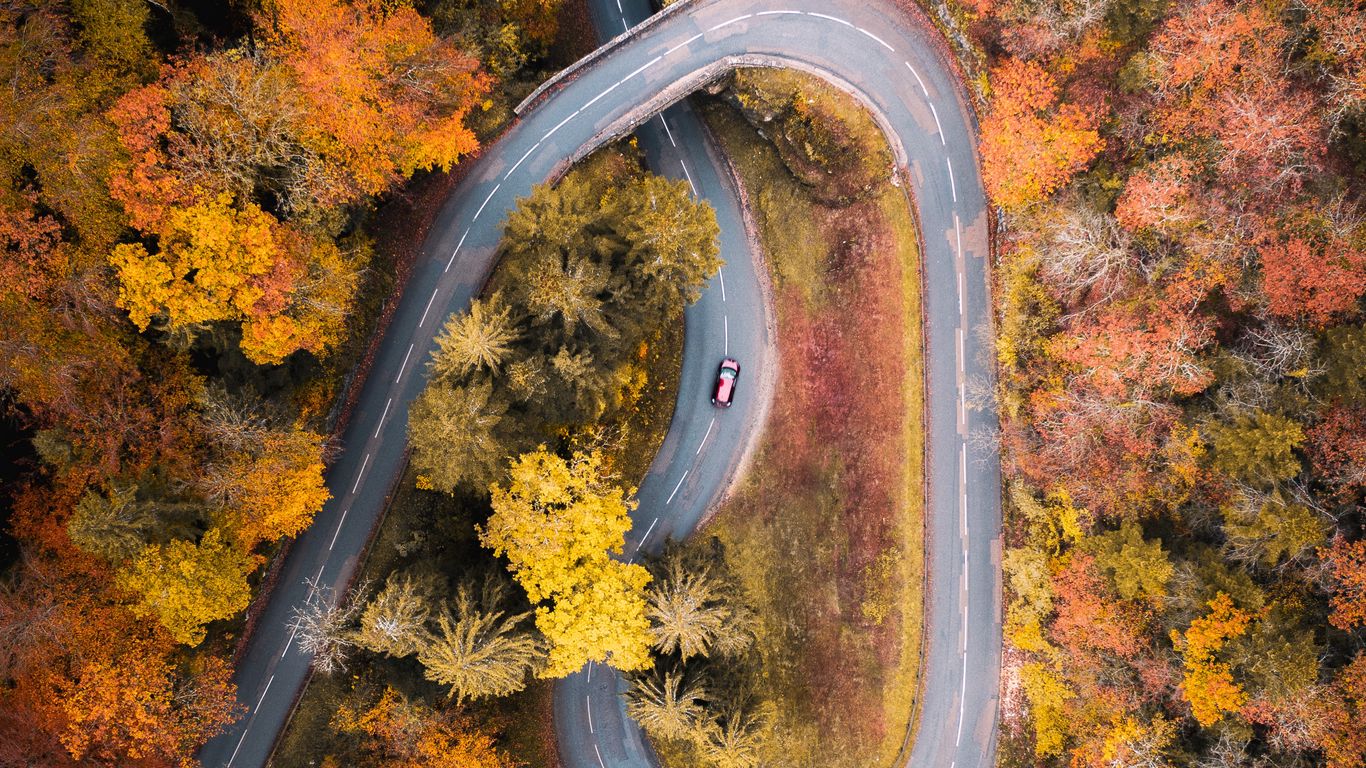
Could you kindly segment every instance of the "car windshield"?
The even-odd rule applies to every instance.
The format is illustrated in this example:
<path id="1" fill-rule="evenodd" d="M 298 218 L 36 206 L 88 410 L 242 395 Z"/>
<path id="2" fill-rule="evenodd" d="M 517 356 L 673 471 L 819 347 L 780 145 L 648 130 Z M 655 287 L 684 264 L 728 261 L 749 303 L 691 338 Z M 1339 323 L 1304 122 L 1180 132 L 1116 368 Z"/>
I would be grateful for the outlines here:
<path id="1" fill-rule="evenodd" d="M 731 379 L 735 378 L 736 373 L 734 370 L 727 368 L 720 370 L 720 378 Z"/>

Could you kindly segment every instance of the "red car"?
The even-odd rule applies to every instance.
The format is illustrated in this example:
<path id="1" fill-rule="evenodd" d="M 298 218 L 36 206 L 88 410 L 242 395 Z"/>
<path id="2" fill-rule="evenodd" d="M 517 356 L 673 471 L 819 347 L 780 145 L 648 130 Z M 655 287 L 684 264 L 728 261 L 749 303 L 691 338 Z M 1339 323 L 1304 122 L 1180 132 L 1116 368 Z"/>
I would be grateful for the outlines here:
<path id="1" fill-rule="evenodd" d="M 722 360 L 720 365 L 711 403 L 716 406 L 730 407 L 733 402 L 736 384 L 740 371 L 740 365 L 736 360 L 727 357 Z"/>

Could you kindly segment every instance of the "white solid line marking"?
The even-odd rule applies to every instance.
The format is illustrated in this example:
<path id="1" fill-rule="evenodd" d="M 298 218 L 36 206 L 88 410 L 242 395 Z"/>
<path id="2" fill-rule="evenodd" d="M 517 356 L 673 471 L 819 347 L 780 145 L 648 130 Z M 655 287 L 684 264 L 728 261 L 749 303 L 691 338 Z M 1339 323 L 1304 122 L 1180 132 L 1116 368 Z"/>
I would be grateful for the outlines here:
<path id="1" fill-rule="evenodd" d="M 657 516 L 651 524 L 642 538 L 639 545 L 636 548 L 639 549 L 643 547 L 659 520 Z"/>
<path id="2" fill-rule="evenodd" d="M 710 32 L 740 21 L 751 18 L 754 14 L 744 14 L 746 15 L 739 16 L 724 22 L 722 22 L 712 27 L 706 31 Z"/>
<path id="3" fill-rule="evenodd" d="M 950 158 L 946 155 L 946 161 L 951 187 L 952 200 L 956 203 L 956 185 L 954 179 Z"/>
<path id="4" fill-rule="evenodd" d="M 389 398 L 383 411 L 373 437 L 377 438 L 380 432 L 386 415 L 392 402 L 392 398 Z"/>
<path id="5" fill-rule="evenodd" d="M 434 289 L 433 293 L 424 311 L 419 323 L 419 328 L 425 324 L 425 320 L 429 312 L 439 290 L 439 287 Z"/>
<path id="6" fill-rule="evenodd" d="M 517 169 L 539 146 L 539 141 L 530 148 L 527 151 L 508 172 L 504 176 L 505 180 L 513 174 Z"/>
<path id="7" fill-rule="evenodd" d="M 477 220 L 482 211 L 494 195 L 499 190 L 501 183 L 495 185 L 494 189 L 489 194 L 479 208 L 471 221 Z"/>
<path id="8" fill-rule="evenodd" d="M 713 416 L 707 430 L 694 455 L 700 455 L 701 451 L 705 445 L 708 438 L 715 424 L 716 419 Z"/>
<path id="9" fill-rule="evenodd" d="M 364 471 L 368 465 L 368 461 L 371 455 L 367 453 L 364 458 L 362 466 L 359 471 L 354 485 L 353 486 L 352 494 L 356 493 L 357 490 L 363 476 Z"/>
<path id="10" fill-rule="evenodd" d="M 723 270 L 720 268 L 718 268 L 718 276 L 720 283 L 720 287 L 722 299 L 724 303 L 726 300 L 726 295 L 724 277 Z"/>
<path id="11" fill-rule="evenodd" d="M 397 376 L 394 383 L 398 383 L 401 379 L 414 346 L 413 344 L 410 344 L 402 364 L 401 365 Z"/>
<path id="12" fill-rule="evenodd" d="M 448 263 L 443 271 L 443 273 L 449 270 L 462 245 L 470 231 L 468 227 L 463 234 L 455 250 L 453 251 Z"/>
<path id="13" fill-rule="evenodd" d="M 842 24 L 849 27 L 854 28 L 852 23 L 836 17 L 816 12 L 808 12 L 807 15 L 832 21 Z"/>
<path id="14" fill-rule="evenodd" d="M 677 147 L 676 143 L 667 122 L 661 113 L 659 117 L 660 121 L 664 128 L 672 147 Z"/>
<path id="15" fill-rule="evenodd" d="M 605 763 L 604 763 L 597 744 L 595 742 L 594 746 L 595 752 L 599 761 L 601 768 L 606 768 Z"/>
<path id="16" fill-rule="evenodd" d="M 685 471 L 676 485 L 675 488 L 666 501 L 666 505 L 670 503 L 679 490 L 688 473 L 688 470 Z"/>
<path id="17" fill-rule="evenodd" d="M 624 80 L 628 80 L 647 69 L 662 59 L 662 56 L 656 56 L 656 57 L 642 65 L 622 79 Z"/>
<path id="18" fill-rule="evenodd" d="M 691 188 L 693 196 L 697 198 L 698 193 L 691 176 L 684 161 L 680 157 L 680 163 Z"/>
<path id="19" fill-rule="evenodd" d="M 769 11 L 764 11 L 756 13 L 757 16 L 776 15 L 803 15 L 803 12 L 791 10 L 773 10 Z"/>
<path id="20" fill-rule="evenodd" d="M 591 707 L 591 695 L 585 696 L 586 706 L 586 711 L 590 734 L 595 733 L 595 730 L 592 718 Z"/>
<path id="21" fill-rule="evenodd" d="M 724 349 L 723 350 L 724 354 L 728 354 L 728 316 L 723 316 Z"/>
<path id="22" fill-rule="evenodd" d="M 937 130 L 941 139 L 941 145 L 946 146 L 945 136 L 935 107 L 933 102 L 928 102 L 933 115 Z"/>
<path id="23" fill-rule="evenodd" d="M 855 27 L 858 31 L 876 41 L 889 51 L 894 53 L 895 49 L 890 45 L 869 31 L 860 27 Z"/>
<path id="24" fill-rule="evenodd" d="M 253 708 L 253 712 L 260 707 L 268 691 L 271 684 L 273 683 L 274 675 L 272 675 L 268 680 L 267 684 L 264 688 L 258 700 L 257 705 Z"/>
<path id="25" fill-rule="evenodd" d="M 909 70 L 910 70 L 917 81 L 925 97 L 928 102 L 929 95 L 924 83 L 915 69 L 909 62 L 905 62 Z"/>
<path id="26" fill-rule="evenodd" d="M 344 510 L 340 518 L 329 547 L 329 551 L 332 551 L 343 525 L 349 510 L 349 506 L 343 509 Z"/>

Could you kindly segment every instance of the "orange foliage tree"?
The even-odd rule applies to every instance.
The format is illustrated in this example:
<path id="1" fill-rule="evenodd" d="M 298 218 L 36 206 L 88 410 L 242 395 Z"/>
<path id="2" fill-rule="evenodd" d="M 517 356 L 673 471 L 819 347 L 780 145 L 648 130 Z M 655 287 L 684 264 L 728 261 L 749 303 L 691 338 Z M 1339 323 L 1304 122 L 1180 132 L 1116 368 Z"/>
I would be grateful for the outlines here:
<path id="1" fill-rule="evenodd" d="M 1050 194 L 1087 165 L 1104 146 L 1096 128 L 1097 121 L 1093 114 L 1075 104 L 1059 104 L 1058 86 L 1052 75 L 1037 63 L 1013 59 L 992 70 L 993 95 L 990 112 L 982 124 L 981 154 L 984 180 L 992 201 L 1009 211 L 1018 211 Z"/>
<path id="2" fill-rule="evenodd" d="M 1247 612 L 1237 609 L 1227 594 L 1220 592 L 1208 605 L 1210 613 L 1194 620 L 1184 635 L 1174 629 L 1171 634 L 1172 641 L 1182 652 L 1185 675 L 1183 683 L 1183 696 L 1191 704 L 1194 717 L 1202 726 L 1209 726 L 1219 721 L 1225 713 L 1238 711 L 1247 702 L 1247 695 L 1233 679 L 1229 664 L 1216 660 L 1216 655 L 1230 639 L 1244 634 L 1252 618 Z"/>
<path id="3" fill-rule="evenodd" d="M 497 748 L 493 736 L 480 730 L 467 718 L 454 709 L 437 710 L 420 702 L 407 699 L 392 688 L 387 688 L 375 704 L 367 708 L 341 707 L 334 718 L 333 725 L 340 731 L 362 736 L 361 750 L 375 762 L 366 763 L 381 768 L 514 768 L 517 764 L 505 753 Z"/>
<path id="4" fill-rule="evenodd" d="M 1332 610 L 1329 620 L 1334 626 L 1344 630 L 1366 625 L 1366 540 L 1350 541 L 1339 538 L 1320 553 L 1329 570 L 1335 584 L 1331 600 Z"/>

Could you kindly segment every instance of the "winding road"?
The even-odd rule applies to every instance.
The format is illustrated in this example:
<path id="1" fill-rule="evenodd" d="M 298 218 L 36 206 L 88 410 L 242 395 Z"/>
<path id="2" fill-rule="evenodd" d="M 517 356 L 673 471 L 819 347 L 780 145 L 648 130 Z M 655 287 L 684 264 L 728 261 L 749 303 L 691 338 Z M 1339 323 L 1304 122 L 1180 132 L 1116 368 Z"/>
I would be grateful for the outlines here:
<path id="1" fill-rule="evenodd" d="M 908 764 L 935 768 L 991 765 L 994 753 L 1000 654 L 1000 485 L 997 459 L 971 451 L 969 434 L 997 429 L 994 413 L 970 409 L 965 393 L 968 380 L 990 381 L 988 266 L 988 212 L 975 157 L 975 134 L 964 91 L 933 30 L 886 0 L 685 0 L 643 23 L 644 6 L 616 5 L 623 29 L 637 25 L 550 87 L 495 144 L 487 147 L 443 207 L 386 332 L 326 480 L 333 497 L 294 545 L 237 670 L 238 697 L 249 714 L 203 749 L 204 766 L 263 767 L 307 678 L 309 657 L 298 649 L 288 628 L 293 607 L 309 599 L 310 582 L 340 589 L 351 582 L 371 532 L 402 469 L 409 405 L 420 393 L 435 334 L 446 314 L 466 308 L 493 266 L 504 214 L 537 183 L 555 177 L 591 150 L 638 127 L 654 168 L 686 179 L 718 209 L 725 265 L 687 315 L 684 372 L 670 433 L 640 490 L 628 551 L 659 546 L 667 537 L 687 535 L 724 490 L 761 423 L 769 390 L 756 384 L 777 364 L 769 356 L 770 321 L 733 189 L 685 104 L 665 110 L 726 69 L 746 65 L 784 65 L 823 76 L 863 100 L 886 130 L 919 219 L 924 250 L 928 469 L 926 646 L 917 736 Z M 623 716 L 616 678 L 599 667 L 585 670 L 556 687 L 557 727 L 566 768 L 643 768 L 656 764 L 638 730 Z M 707 390 L 718 359 L 728 351 L 746 365 L 736 408 L 718 413 L 707 401 Z"/>

